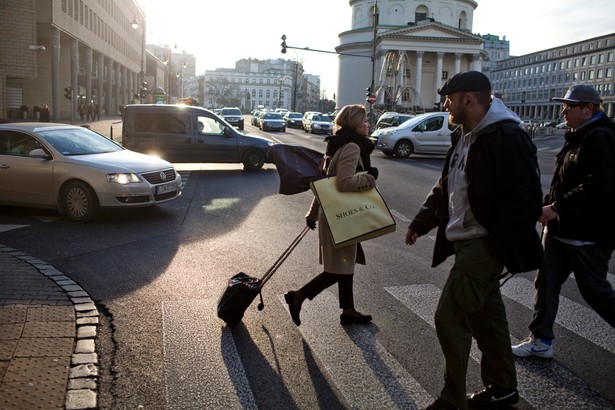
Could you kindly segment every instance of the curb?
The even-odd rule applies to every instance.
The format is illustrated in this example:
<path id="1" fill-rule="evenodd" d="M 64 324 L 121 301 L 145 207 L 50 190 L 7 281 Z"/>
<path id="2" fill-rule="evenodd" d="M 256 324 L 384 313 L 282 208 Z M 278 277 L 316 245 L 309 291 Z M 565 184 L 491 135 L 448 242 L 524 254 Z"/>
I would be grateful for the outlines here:
<path id="1" fill-rule="evenodd" d="M 81 287 L 68 277 L 48 263 L 9 247 L 0 244 L 0 251 L 6 253 L 31 265 L 43 275 L 52 281 L 66 293 L 73 305 L 76 319 L 76 328 L 75 341 L 71 357 L 65 401 L 65 409 L 70 410 L 97 408 L 97 395 L 99 370 L 95 342 L 99 320 L 99 313 L 94 303 L 87 293 Z"/>

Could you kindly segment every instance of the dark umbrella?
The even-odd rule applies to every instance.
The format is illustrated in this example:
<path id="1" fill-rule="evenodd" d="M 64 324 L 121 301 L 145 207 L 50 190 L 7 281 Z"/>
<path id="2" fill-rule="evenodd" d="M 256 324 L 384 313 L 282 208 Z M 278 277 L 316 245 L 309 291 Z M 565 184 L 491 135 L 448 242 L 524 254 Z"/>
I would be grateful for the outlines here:
<path id="1" fill-rule="evenodd" d="M 280 183 L 279 194 L 290 195 L 306 191 L 310 189 L 309 182 L 323 178 L 322 169 L 323 153 L 305 147 L 282 144 L 277 144 L 270 147 L 268 151 L 268 157 L 269 161 L 275 164 L 280 178 Z"/>

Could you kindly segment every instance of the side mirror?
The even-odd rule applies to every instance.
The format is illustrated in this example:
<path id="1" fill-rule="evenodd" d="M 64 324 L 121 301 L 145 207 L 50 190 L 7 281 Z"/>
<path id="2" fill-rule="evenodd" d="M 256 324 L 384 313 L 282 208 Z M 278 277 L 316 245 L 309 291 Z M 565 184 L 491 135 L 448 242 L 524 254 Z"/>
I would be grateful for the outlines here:
<path id="1" fill-rule="evenodd" d="M 229 127 L 225 127 L 224 130 L 224 135 L 226 138 L 230 138 L 234 137 L 234 133 L 233 132 Z"/>
<path id="2" fill-rule="evenodd" d="M 39 148 L 38 148 L 30 151 L 29 156 L 32 158 L 36 158 L 49 159 L 50 157 L 43 149 Z"/>

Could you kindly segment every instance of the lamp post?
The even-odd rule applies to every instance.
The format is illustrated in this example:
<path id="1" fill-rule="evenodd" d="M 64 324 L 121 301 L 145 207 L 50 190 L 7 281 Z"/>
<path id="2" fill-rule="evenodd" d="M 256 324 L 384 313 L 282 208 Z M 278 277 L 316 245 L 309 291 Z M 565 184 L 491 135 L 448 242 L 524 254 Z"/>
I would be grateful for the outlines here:
<path id="1" fill-rule="evenodd" d="M 140 103 L 143 103 L 143 95 L 146 90 L 145 74 L 144 70 L 145 44 L 145 29 L 146 25 L 143 17 L 143 25 L 141 35 L 141 56 L 140 61 L 139 84 L 139 99 Z M 138 30 L 140 26 L 138 19 L 134 16 L 133 20 L 131 25 L 133 29 Z"/>

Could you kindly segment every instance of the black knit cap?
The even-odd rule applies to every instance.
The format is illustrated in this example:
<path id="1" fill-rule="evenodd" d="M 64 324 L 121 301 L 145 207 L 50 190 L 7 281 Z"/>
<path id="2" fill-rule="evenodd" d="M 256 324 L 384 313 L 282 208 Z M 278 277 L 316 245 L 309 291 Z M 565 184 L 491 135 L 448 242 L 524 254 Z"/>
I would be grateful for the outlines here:
<path id="1" fill-rule="evenodd" d="M 465 72 L 456 74 L 451 78 L 438 90 L 438 94 L 443 95 L 449 95 L 458 92 L 489 91 L 491 91 L 491 85 L 489 80 L 483 73 L 476 71 Z"/>

